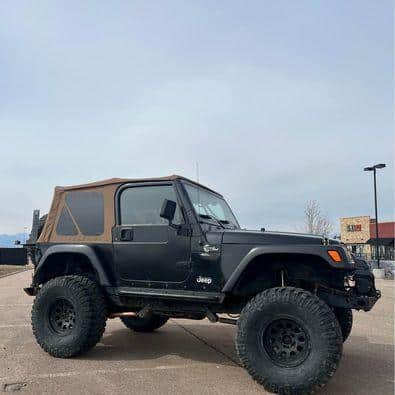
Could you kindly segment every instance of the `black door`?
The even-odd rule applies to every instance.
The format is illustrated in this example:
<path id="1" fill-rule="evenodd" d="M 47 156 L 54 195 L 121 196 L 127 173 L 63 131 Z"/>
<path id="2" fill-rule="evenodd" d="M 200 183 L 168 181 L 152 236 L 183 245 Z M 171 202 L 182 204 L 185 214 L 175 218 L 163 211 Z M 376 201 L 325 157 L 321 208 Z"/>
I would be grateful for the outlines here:
<path id="1" fill-rule="evenodd" d="M 158 185 L 150 185 L 128 186 L 120 191 L 118 198 L 118 224 L 115 232 L 114 249 L 114 262 L 121 281 L 121 285 L 144 286 L 148 283 L 156 282 L 169 283 L 178 283 L 187 279 L 190 271 L 190 237 L 181 234 L 175 227 L 169 226 L 168 221 L 160 217 L 160 211 L 164 200 L 168 199 L 178 202 L 173 224 L 180 225 L 184 223 L 174 186 L 170 184 L 160 184 Z"/>

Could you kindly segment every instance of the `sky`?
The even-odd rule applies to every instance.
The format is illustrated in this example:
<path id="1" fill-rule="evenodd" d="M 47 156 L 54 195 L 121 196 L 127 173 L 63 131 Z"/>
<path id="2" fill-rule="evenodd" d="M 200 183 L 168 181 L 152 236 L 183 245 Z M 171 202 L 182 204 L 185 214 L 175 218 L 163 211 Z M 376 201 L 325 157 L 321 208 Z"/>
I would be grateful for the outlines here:
<path id="1" fill-rule="evenodd" d="M 339 216 L 373 215 L 373 174 L 363 172 L 363 167 L 381 162 L 388 164 L 378 175 L 379 215 L 380 220 L 394 220 L 394 144 L 393 1 L 307 1 L 111 1 L 2 1 L 0 6 L 0 234 L 22 232 L 25 226 L 30 229 L 33 208 L 48 211 L 54 186 L 76 184 L 113 177 L 143 177 L 179 174 L 195 179 L 198 162 L 200 182 L 220 191 L 227 199 L 243 227 L 255 229 L 296 230 L 303 221 L 303 211 L 307 200 L 317 200 L 337 231 Z"/>

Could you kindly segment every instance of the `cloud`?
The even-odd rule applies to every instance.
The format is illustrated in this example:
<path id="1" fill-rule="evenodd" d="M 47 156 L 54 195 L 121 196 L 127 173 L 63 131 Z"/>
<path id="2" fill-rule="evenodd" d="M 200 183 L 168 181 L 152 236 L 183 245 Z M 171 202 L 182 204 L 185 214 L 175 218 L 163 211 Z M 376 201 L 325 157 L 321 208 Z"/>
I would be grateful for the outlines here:
<path id="1" fill-rule="evenodd" d="M 316 198 L 335 224 L 340 216 L 372 213 L 372 179 L 361 168 L 379 161 L 390 165 L 379 175 L 380 217 L 393 219 L 393 151 L 392 38 L 391 3 L 383 2 L 372 9 L 353 3 L 334 2 L 323 5 L 301 2 L 285 5 L 252 1 L 247 8 L 231 1 L 225 7 L 204 3 L 171 2 L 153 7 L 143 1 L 114 5 L 71 2 L 61 5 L 39 1 L 35 7 L 21 7 L 9 2 L 4 4 L 0 22 L 0 112 L 1 166 L 0 233 L 18 232 L 30 224 L 33 208 L 48 210 L 54 186 L 74 184 L 116 176 L 139 177 L 177 173 L 194 178 L 198 161 L 201 181 L 223 193 L 229 200 L 242 224 L 250 227 L 289 228 L 301 221 L 305 201 Z"/>

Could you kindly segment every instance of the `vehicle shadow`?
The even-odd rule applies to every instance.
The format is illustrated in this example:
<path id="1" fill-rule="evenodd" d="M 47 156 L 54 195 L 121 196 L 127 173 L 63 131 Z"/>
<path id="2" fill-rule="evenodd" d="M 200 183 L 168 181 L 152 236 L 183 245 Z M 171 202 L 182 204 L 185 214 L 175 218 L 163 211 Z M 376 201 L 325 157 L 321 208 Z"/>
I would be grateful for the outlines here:
<path id="1" fill-rule="evenodd" d="M 226 366 L 234 366 L 238 364 L 233 344 L 234 328 L 226 326 L 196 325 L 192 324 L 183 325 L 186 330 L 178 325 L 167 325 L 154 333 L 135 333 L 127 329 L 114 330 L 102 338 L 102 342 L 90 352 L 78 358 L 86 360 L 124 361 L 155 360 L 159 363 L 168 363 L 174 356 L 174 361 L 180 363 L 179 359 L 186 361 L 211 363 Z M 339 367 L 334 376 L 319 393 L 328 395 L 333 394 L 394 394 L 394 345 L 388 344 L 372 343 L 365 337 L 351 336 L 344 346 L 342 359 Z"/>
<path id="2" fill-rule="evenodd" d="M 344 344 L 342 360 L 337 371 L 333 377 L 320 393 L 328 395 L 343 393 L 346 394 L 394 394 L 394 344 L 371 343 L 365 336 L 351 336 L 348 341 Z"/>
<path id="3" fill-rule="evenodd" d="M 142 333 L 134 332 L 126 328 L 111 331 L 103 336 L 102 340 L 97 346 L 87 353 L 77 358 L 83 360 L 122 361 L 157 360 L 163 358 L 167 361 L 173 357 L 177 357 L 175 361 L 180 359 L 191 361 L 196 361 L 221 365 L 236 366 L 237 358 L 234 352 L 233 337 L 233 328 L 227 328 L 223 326 L 205 325 L 188 325 L 168 324 L 158 330 L 151 333 Z M 220 351 L 222 338 L 229 337 L 230 348 L 228 345 L 226 352 Z"/>

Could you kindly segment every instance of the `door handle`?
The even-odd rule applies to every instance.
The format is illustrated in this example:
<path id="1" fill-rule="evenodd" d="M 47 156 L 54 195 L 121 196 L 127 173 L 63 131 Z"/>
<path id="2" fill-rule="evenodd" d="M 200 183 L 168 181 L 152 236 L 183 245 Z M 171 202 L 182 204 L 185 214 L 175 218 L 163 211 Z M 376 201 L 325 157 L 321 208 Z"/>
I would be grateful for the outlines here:
<path id="1" fill-rule="evenodd" d="M 130 228 L 124 228 L 120 230 L 120 241 L 132 241 L 133 239 L 133 230 Z"/>

